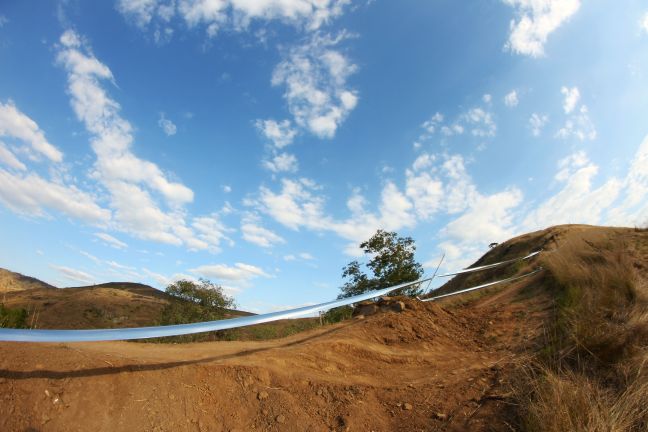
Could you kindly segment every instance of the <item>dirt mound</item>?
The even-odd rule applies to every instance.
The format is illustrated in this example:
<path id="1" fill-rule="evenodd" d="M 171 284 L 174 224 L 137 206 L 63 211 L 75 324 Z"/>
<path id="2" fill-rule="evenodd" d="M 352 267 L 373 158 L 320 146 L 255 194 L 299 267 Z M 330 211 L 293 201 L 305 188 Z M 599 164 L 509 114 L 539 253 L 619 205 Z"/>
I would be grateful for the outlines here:
<path id="1" fill-rule="evenodd" d="M 285 339 L 265 342 L 225 342 L 171 345 L 155 345 L 125 342 L 81 344 L 35 344 L 3 343 L 0 350 L 0 430 L 155 430 L 238 431 L 257 430 L 367 431 L 406 430 L 462 430 L 468 423 L 473 430 L 483 430 L 486 424 L 476 412 L 504 408 L 487 406 L 488 396 L 500 393 L 503 361 L 513 352 L 506 341 L 499 342 L 499 335 L 513 324 L 509 316 L 501 320 L 490 312 L 478 310 L 458 313 L 434 305 L 401 298 L 405 305 L 403 313 L 388 312 L 331 326 L 326 326 Z M 529 320 L 516 323 L 527 329 Z"/>

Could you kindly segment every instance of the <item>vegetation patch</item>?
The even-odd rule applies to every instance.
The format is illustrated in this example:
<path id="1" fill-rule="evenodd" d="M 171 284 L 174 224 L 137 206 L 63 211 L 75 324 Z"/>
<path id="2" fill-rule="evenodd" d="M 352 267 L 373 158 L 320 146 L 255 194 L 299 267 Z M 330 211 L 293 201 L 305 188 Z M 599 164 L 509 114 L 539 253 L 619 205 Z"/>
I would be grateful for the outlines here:
<path id="1" fill-rule="evenodd" d="M 521 408 L 520 417 L 521 429 L 529 431 L 643 431 L 648 430 L 648 374 L 645 368 L 648 358 L 648 285 L 636 272 L 630 244 L 623 241 L 584 238 L 582 242 L 565 243 L 556 251 L 545 256 L 543 265 L 547 270 L 545 282 L 555 297 L 554 319 L 546 331 L 542 346 L 532 362 L 521 368 L 524 372 L 517 380 L 515 385 L 517 398 Z"/>

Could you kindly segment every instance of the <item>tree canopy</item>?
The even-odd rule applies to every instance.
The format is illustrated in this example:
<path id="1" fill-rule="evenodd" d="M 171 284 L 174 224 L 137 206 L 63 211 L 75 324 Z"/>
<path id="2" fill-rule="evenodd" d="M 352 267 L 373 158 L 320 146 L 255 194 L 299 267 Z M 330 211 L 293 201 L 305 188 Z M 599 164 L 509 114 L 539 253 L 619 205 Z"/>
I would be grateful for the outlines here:
<path id="1" fill-rule="evenodd" d="M 197 282 L 188 280 L 179 280 L 167 286 L 165 292 L 174 298 L 162 311 L 161 324 L 165 325 L 217 320 L 224 317 L 226 309 L 235 307 L 235 303 L 233 298 L 223 293 L 223 288 L 205 279 L 201 279 Z"/>
<path id="2" fill-rule="evenodd" d="M 362 271 L 360 262 L 355 260 L 344 266 L 342 276 L 347 280 L 341 289 L 342 293 L 337 298 L 344 298 L 360 294 L 368 291 L 387 287 L 419 279 L 424 273 L 422 265 L 415 261 L 414 256 L 416 248 L 414 241 L 411 237 L 399 237 L 397 233 L 378 230 L 371 238 L 359 244 L 366 256 L 372 257 L 365 266 L 371 271 L 372 275 L 368 275 Z M 420 288 L 415 285 L 401 290 L 402 294 L 412 296 L 420 294 Z"/>

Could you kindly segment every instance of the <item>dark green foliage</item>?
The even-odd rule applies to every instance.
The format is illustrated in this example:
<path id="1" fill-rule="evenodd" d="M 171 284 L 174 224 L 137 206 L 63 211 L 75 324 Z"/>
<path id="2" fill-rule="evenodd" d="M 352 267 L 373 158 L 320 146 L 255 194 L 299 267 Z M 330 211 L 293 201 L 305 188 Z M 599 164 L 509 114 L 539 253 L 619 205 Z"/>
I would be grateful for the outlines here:
<path id="1" fill-rule="evenodd" d="M 226 310 L 235 306 L 234 299 L 224 294 L 222 288 L 207 280 L 202 279 L 198 282 L 183 280 L 178 281 L 166 287 L 166 292 L 176 299 L 169 302 L 163 310 L 161 315 L 160 324 L 166 325 L 218 320 L 223 318 Z"/>
<path id="2" fill-rule="evenodd" d="M 415 281 L 423 275 L 423 267 L 415 261 L 414 256 L 416 248 L 414 241 L 411 237 L 398 237 L 397 233 L 378 230 L 370 239 L 360 244 L 365 254 L 373 257 L 366 265 L 374 275 L 370 277 L 361 270 L 361 264 L 357 261 L 352 261 L 343 270 L 343 278 L 348 279 L 342 288 L 342 292 L 337 298 L 343 298 L 357 295 L 372 290 L 384 288 L 406 282 Z M 413 296 L 420 294 L 420 287 L 415 285 L 401 290 L 398 294 Z"/>
<path id="3" fill-rule="evenodd" d="M 27 318 L 28 314 L 26 310 L 22 308 L 10 309 L 12 308 L 7 308 L 0 302 L 0 328 L 27 328 Z"/>
<path id="4" fill-rule="evenodd" d="M 322 317 L 324 322 L 328 324 L 336 323 L 351 318 L 354 309 L 350 306 L 341 306 L 336 308 L 331 309 L 324 313 Z"/>

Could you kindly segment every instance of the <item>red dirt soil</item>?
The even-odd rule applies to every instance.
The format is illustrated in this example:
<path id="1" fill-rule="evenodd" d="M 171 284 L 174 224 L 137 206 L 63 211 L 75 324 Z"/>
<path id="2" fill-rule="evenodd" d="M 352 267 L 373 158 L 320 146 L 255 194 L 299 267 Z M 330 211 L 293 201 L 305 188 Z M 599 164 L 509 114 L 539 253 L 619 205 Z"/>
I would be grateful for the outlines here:
<path id="1" fill-rule="evenodd" d="M 477 305 L 459 311 L 446 310 L 437 305 L 406 300 L 406 312 L 390 312 L 298 334 L 290 338 L 263 342 L 223 342 L 165 345 L 118 342 L 71 344 L 38 344 L 6 343 L 0 344 L 0 429 L 4 431 L 214 431 L 285 430 L 324 431 L 507 430 L 504 371 L 511 360 L 521 354 L 541 324 L 544 305 L 538 296 L 520 302 L 484 307 Z"/>

